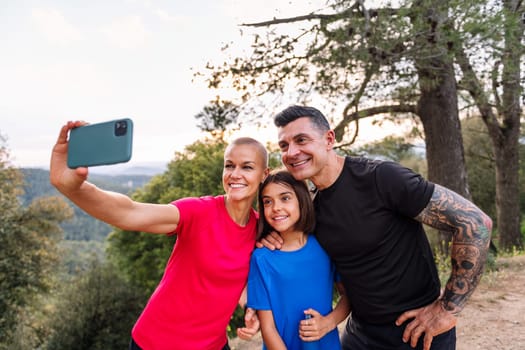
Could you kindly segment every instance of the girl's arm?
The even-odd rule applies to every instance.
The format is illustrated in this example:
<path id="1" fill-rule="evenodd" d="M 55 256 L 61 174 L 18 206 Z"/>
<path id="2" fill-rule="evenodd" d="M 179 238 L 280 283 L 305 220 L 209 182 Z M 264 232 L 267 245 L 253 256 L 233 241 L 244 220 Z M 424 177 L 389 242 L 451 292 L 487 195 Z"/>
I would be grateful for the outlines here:
<path id="1" fill-rule="evenodd" d="M 261 331 L 263 340 L 268 350 L 286 350 L 286 347 L 275 326 L 272 310 L 258 310 L 257 313 L 260 321 L 261 327 Z"/>
<path id="2" fill-rule="evenodd" d="M 304 314 L 310 314 L 312 318 L 301 321 L 299 331 L 301 339 L 305 341 L 313 341 L 318 340 L 331 331 L 336 328 L 338 324 L 346 319 L 350 312 L 350 305 L 344 288 L 342 283 L 337 282 L 336 287 L 340 295 L 339 301 L 334 309 L 328 315 L 323 316 L 315 310 L 311 309 L 306 310 Z"/>

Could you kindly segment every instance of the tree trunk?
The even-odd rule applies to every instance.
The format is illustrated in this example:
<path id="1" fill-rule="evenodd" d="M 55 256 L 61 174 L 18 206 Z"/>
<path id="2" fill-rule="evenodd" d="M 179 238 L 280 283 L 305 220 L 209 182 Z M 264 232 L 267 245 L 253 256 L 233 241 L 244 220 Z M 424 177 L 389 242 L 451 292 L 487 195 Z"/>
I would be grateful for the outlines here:
<path id="1" fill-rule="evenodd" d="M 421 24 L 428 25 L 425 35 L 419 35 L 415 41 L 422 53 L 415 61 L 421 95 L 418 102 L 418 114 L 423 124 L 426 146 L 426 154 L 429 180 L 448 188 L 469 199 L 471 198 L 468 188 L 463 143 L 458 110 L 457 87 L 453 62 L 448 50 L 444 36 L 441 32 L 443 20 L 446 16 L 447 2 L 423 1 L 416 2 L 415 6 L 420 6 L 425 9 L 419 11 L 426 14 L 426 18 L 412 18 L 413 22 L 417 21 Z M 450 233 L 440 232 L 439 236 L 442 252 L 448 255 L 448 248 L 451 241 Z"/>
<path id="2" fill-rule="evenodd" d="M 428 180 L 441 184 L 465 197 L 470 198 L 468 189 L 463 144 L 458 111 L 456 84 L 452 65 L 450 63 L 440 62 L 440 76 L 438 77 L 441 82 L 434 87 L 421 87 L 421 94 L 418 104 L 418 113 L 423 124 L 426 143 L 426 154 L 428 165 Z M 430 79 L 428 70 L 419 69 L 419 80 Z"/>
<path id="3" fill-rule="evenodd" d="M 503 67 L 501 73 L 494 67 L 492 87 L 493 98 L 492 102 L 488 99 L 489 94 L 484 91 L 481 81 L 477 77 L 467 56 L 463 49 L 456 52 L 456 59 L 463 72 L 464 83 L 475 103 L 488 130 L 494 151 L 496 170 L 496 205 L 497 225 L 500 247 L 507 251 L 514 247 L 522 248 L 523 244 L 520 231 L 519 183 L 519 143 L 521 110 L 520 99 L 520 60 L 523 54 L 523 49 L 521 42 L 523 36 L 524 24 L 521 17 L 521 1 L 515 0 L 505 0 L 503 4 L 504 36 L 504 48 L 500 56 L 499 66 Z M 499 96 L 499 86 L 503 93 Z"/>
<path id="4" fill-rule="evenodd" d="M 519 153 L 518 132 L 511 132 L 503 138 L 498 146 L 494 147 L 495 151 L 496 175 L 496 200 L 497 226 L 499 234 L 499 246 L 505 250 L 509 250 L 514 247 L 523 248 L 523 244 L 520 231 L 519 184 Z"/>
<path id="5" fill-rule="evenodd" d="M 507 251 L 514 247 L 523 248 L 520 227 L 519 192 L 519 142 L 521 109 L 520 100 L 520 61 L 523 51 L 520 43 L 523 36 L 523 23 L 520 17 L 520 3 L 516 0 L 505 0 L 504 4 L 505 22 L 505 48 L 502 57 L 503 69 L 501 82 L 503 87 L 502 102 L 499 112 L 503 124 L 497 128 L 492 124 L 488 124 L 489 133 L 493 141 L 495 151 L 496 171 L 496 195 L 497 223 L 500 246 Z"/>
<path id="6" fill-rule="evenodd" d="M 428 170 L 428 180 L 448 188 L 469 199 L 470 195 L 468 188 L 463 144 L 458 111 L 456 83 L 452 63 L 434 60 L 432 68 L 428 70 L 428 62 L 426 62 L 425 67 L 418 69 L 421 91 L 421 95 L 418 104 L 418 113 L 423 125 L 426 144 L 426 154 Z M 447 255 L 451 239 L 450 233 L 439 231 L 439 237 L 441 252 Z M 423 82 L 431 80 L 440 82 L 432 86 L 428 86 Z"/>

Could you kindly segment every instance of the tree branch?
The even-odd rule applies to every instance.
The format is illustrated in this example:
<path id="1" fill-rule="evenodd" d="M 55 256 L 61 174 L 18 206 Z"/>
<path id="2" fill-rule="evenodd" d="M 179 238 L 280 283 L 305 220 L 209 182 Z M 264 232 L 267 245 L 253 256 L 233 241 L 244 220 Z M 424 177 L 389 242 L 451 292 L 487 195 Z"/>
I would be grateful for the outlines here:
<path id="1" fill-rule="evenodd" d="M 499 126 L 496 115 L 494 113 L 480 82 L 477 77 L 463 48 L 459 47 L 455 52 L 455 58 L 461 69 L 463 74 L 463 81 L 461 86 L 465 86 L 466 90 L 470 95 L 479 109 L 481 116 L 488 128 L 490 133 L 497 134 L 499 133 Z"/>
<path id="2" fill-rule="evenodd" d="M 323 14 L 311 13 L 306 15 L 284 18 L 273 18 L 272 20 L 250 23 L 242 23 L 241 26 L 250 27 L 267 27 L 267 26 L 305 21 L 317 20 L 324 21 L 335 21 L 355 15 L 359 15 L 362 17 L 366 15 L 367 21 L 372 17 L 376 17 L 381 13 L 392 15 L 398 14 L 398 9 L 388 7 L 377 9 L 368 9 L 365 14 L 364 0 L 358 0 L 354 5 L 341 12 L 330 14 Z M 361 7 L 363 11 L 359 11 L 359 7 Z"/>
<path id="3" fill-rule="evenodd" d="M 337 141 L 341 141 L 344 134 L 344 130 L 349 123 L 353 121 L 357 121 L 364 118 L 380 114 L 389 113 L 410 113 L 417 114 L 417 109 L 416 105 L 399 104 L 397 105 L 385 105 L 366 109 L 354 112 L 350 114 L 343 116 L 343 119 L 334 129 L 335 134 Z"/>
<path id="4" fill-rule="evenodd" d="M 377 63 L 372 62 L 372 63 L 368 65 L 365 69 L 365 77 L 359 89 L 355 95 L 353 100 L 349 103 L 348 103 L 343 112 L 343 118 L 346 118 L 351 108 L 355 107 L 357 113 L 357 108 L 359 104 L 360 99 L 364 93 L 370 81 L 374 74 L 378 70 L 379 66 Z"/>
<path id="5" fill-rule="evenodd" d="M 501 61 L 496 61 L 494 65 L 491 75 L 492 81 L 492 88 L 495 101 L 495 103 L 497 110 L 501 112 L 501 102 L 497 89 L 499 84 L 498 81 L 498 73 L 501 65 Z"/>
<path id="6" fill-rule="evenodd" d="M 316 20 L 335 20 L 339 19 L 350 11 L 345 11 L 341 13 L 331 14 L 322 14 L 310 13 L 310 14 L 293 17 L 285 18 L 275 18 L 271 20 L 261 22 L 249 23 L 242 23 L 241 26 L 260 27 L 264 27 L 274 25 L 290 23 L 305 21 Z"/>
<path id="7" fill-rule="evenodd" d="M 359 111 L 358 107 L 360 99 L 364 93 L 371 79 L 374 74 L 378 69 L 379 65 L 375 62 L 371 62 L 365 69 L 365 77 L 359 89 L 354 96 L 353 100 L 348 103 L 343 112 L 343 120 L 348 118 L 349 112 L 351 108 L 355 107 L 355 112 L 353 113 L 358 113 Z M 354 134 L 351 139 L 350 144 L 354 143 L 358 135 L 359 131 L 359 124 L 358 120 L 354 120 L 356 126 Z M 341 133 L 338 140 L 342 139 L 342 135 Z M 337 138 L 337 131 L 336 136 Z"/>
<path id="8" fill-rule="evenodd" d="M 357 1 L 362 10 L 362 14 L 363 14 L 365 19 L 365 23 L 364 27 L 365 37 L 366 37 L 369 35 L 370 31 L 370 14 L 368 10 L 366 8 L 364 2 L 364 0 L 359 0 Z"/>

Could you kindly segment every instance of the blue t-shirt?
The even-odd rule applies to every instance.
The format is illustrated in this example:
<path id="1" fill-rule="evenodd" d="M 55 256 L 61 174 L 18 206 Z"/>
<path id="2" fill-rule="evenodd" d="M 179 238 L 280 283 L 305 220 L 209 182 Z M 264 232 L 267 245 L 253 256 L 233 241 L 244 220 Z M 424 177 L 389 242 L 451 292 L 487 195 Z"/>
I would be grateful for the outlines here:
<path id="1" fill-rule="evenodd" d="M 257 310 L 271 310 L 273 314 L 275 325 L 288 350 L 301 350 L 301 340 L 299 336 L 299 323 L 305 317 L 304 310 L 311 308 L 325 316 L 332 311 L 332 304 L 333 288 L 336 274 L 334 265 L 327 254 L 321 247 L 313 235 L 309 235 L 306 244 L 300 250 L 290 251 L 270 250 L 266 248 L 256 249 L 252 254 L 247 288 L 248 294 L 247 306 Z M 341 349 L 337 328 L 327 334 L 320 340 L 322 349 Z M 262 349 L 266 349 L 265 344 Z"/>

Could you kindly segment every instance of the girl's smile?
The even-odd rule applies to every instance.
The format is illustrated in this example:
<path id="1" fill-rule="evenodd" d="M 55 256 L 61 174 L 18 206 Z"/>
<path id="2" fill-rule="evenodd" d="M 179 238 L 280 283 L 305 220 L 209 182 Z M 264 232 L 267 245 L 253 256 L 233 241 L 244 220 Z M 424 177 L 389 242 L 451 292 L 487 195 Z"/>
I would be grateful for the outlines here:
<path id="1" fill-rule="evenodd" d="M 262 201 L 264 208 L 264 214 L 266 219 L 271 226 L 282 235 L 295 232 L 295 226 L 300 217 L 299 200 L 291 187 L 280 183 L 269 183 L 264 189 L 262 193 Z"/>

